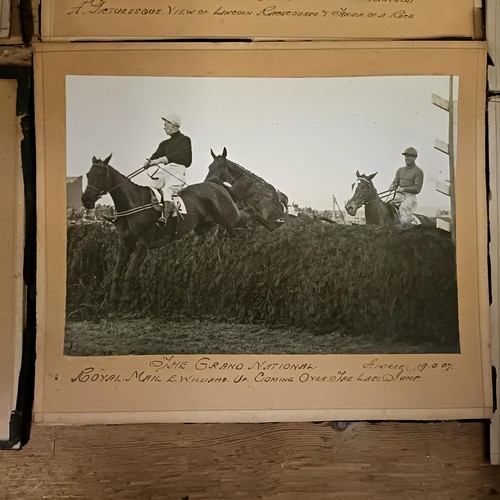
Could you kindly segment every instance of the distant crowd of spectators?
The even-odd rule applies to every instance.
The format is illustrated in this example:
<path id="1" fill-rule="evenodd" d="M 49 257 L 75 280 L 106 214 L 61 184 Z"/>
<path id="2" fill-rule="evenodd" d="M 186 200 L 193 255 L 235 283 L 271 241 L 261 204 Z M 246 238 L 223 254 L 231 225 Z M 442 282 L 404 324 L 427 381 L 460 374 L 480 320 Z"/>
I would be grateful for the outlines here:
<path id="1" fill-rule="evenodd" d="M 104 216 L 111 217 L 114 215 L 114 209 L 112 206 L 104 205 L 99 205 L 92 209 L 87 209 L 83 207 L 78 208 L 70 207 L 67 208 L 67 218 L 68 222 L 76 223 L 80 222 L 81 223 L 100 222 L 104 220 Z"/>

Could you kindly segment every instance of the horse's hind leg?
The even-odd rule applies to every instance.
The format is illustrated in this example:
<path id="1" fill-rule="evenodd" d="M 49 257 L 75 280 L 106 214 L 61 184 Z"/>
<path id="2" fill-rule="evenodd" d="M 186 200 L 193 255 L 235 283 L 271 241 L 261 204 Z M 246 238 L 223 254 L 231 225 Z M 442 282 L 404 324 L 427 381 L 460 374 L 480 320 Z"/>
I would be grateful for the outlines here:
<path id="1" fill-rule="evenodd" d="M 123 242 L 120 242 L 116 263 L 113 270 L 111 291 L 110 296 L 110 310 L 109 312 L 110 316 L 114 315 L 118 309 L 120 300 L 120 287 L 121 277 L 125 268 L 126 267 L 133 249 L 132 247 Z"/>

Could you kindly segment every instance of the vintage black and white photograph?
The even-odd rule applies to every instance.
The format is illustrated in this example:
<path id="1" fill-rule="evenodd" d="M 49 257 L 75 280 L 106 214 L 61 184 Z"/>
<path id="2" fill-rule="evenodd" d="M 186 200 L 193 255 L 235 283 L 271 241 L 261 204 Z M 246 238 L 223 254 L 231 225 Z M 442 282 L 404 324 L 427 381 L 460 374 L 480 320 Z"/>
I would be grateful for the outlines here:
<path id="1" fill-rule="evenodd" d="M 417 354 L 460 352 L 455 237 L 455 174 L 459 77 L 447 76 L 393 76 L 301 78 L 84 76 L 66 75 L 66 148 L 67 254 L 65 356 L 96 356 L 170 354 Z"/>

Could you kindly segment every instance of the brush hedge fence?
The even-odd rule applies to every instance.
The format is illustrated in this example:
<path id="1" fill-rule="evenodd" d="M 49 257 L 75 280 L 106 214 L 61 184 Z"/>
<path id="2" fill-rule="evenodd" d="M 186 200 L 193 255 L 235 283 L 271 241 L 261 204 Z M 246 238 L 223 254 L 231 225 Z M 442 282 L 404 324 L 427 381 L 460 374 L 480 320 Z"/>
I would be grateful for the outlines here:
<path id="1" fill-rule="evenodd" d="M 296 220 L 270 234 L 261 228 L 248 228 L 231 238 L 219 227 L 201 238 L 193 235 L 149 253 L 142 272 L 133 286 L 139 314 L 157 317 L 213 318 L 220 321 L 263 322 L 269 325 L 298 327 L 320 334 L 334 332 L 344 335 L 370 334 L 375 336 L 416 341 L 434 339 L 447 343 L 458 342 L 458 323 L 455 249 L 447 234 L 433 228 L 393 229 L 371 226 L 344 226 Z M 67 298 L 67 316 L 76 319 L 97 319 L 107 314 L 108 298 L 117 244 L 117 233 L 112 225 L 105 223 L 68 225 Z"/>

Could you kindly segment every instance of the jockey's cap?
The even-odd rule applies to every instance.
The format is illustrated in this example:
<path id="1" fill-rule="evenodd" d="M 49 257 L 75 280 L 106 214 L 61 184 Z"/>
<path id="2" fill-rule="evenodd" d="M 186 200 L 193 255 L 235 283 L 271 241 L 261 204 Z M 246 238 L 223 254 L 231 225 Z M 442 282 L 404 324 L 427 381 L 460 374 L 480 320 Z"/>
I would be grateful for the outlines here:
<path id="1" fill-rule="evenodd" d="M 408 156 L 412 156 L 417 157 L 418 155 L 417 151 L 416 149 L 412 147 L 407 147 L 409 148 L 406 148 L 402 155 Z"/>
<path id="2" fill-rule="evenodd" d="M 166 121 L 175 125 L 179 127 L 181 126 L 181 121 L 180 117 L 176 114 L 175 113 L 171 113 L 162 118 L 162 120 Z"/>

